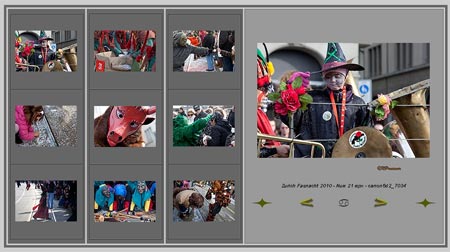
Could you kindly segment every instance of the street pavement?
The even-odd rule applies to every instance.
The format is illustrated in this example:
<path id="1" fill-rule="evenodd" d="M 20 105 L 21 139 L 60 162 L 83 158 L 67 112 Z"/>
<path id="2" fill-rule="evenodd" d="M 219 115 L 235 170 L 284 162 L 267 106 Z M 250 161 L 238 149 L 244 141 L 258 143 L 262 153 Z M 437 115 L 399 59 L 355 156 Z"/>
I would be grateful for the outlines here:
<path id="1" fill-rule="evenodd" d="M 49 216 L 50 220 L 44 220 L 40 219 L 34 220 L 32 216 L 34 215 L 37 210 L 33 211 L 32 207 L 38 205 L 40 200 L 42 191 L 40 189 L 36 189 L 33 183 L 29 189 L 30 190 L 26 190 L 26 183 L 21 183 L 20 187 L 15 186 L 15 218 L 16 222 L 65 222 L 69 218 L 71 214 L 70 210 L 58 207 L 58 200 L 54 200 L 54 208 L 49 210 Z"/>

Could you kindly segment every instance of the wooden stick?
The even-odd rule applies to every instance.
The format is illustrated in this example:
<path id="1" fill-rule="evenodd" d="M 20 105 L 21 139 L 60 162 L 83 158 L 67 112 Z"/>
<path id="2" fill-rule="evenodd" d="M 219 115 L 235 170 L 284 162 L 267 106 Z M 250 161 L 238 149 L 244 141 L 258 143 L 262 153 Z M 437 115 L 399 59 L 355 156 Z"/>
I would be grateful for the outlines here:
<path id="1" fill-rule="evenodd" d="M 423 89 L 430 87 L 430 78 L 426 80 L 422 81 L 403 88 L 392 92 L 386 95 L 388 96 L 393 100 L 394 100 L 400 97 L 408 95 L 417 91 Z M 377 107 L 379 104 L 377 98 L 369 103 L 369 107 L 373 108 Z"/>

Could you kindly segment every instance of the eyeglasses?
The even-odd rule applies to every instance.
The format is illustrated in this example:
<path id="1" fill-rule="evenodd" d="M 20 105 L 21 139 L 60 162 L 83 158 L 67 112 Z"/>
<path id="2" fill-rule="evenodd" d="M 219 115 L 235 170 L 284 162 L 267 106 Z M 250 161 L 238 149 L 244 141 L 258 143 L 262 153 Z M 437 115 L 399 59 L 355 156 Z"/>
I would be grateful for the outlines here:
<path id="1" fill-rule="evenodd" d="M 193 114 L 188 114 L 188 116 L 193 116 Z"/>

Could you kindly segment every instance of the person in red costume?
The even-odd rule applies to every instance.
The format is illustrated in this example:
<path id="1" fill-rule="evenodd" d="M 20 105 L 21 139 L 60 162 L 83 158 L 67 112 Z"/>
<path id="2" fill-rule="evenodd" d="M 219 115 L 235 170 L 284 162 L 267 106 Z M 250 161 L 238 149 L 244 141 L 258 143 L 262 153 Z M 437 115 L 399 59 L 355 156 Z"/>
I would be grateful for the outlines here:
<path id="1" fill-rule="evenodd" d="M 267 95 L 273 89 L 271 81 L 271 76 L 274 72 L 273 67 L 259 49 L 257 49 L 257 92 L 256 90 L 257 98 L 257 128 L 258 132 L 267 135 L 276 136 L 270 124 L 270 121 L 265 112 L 261 108 L 263 104 L 264 99 Z M 268 157 L 288 157 L 289 153 L 290 146 L 286 145 L 282 145 L 278 142 L 269 140 L 266 140 L 262 147 L 261 145 L 259 157 L 263 158 Z"/>
<path id="2" fill-rule="evenodd" d="M 33 215 L 33 219 L 40 219 L 45 220 L 50 219 L 47 205 L 47 189 L 42 183 L 41 185 L 41 189 L 42 191 L 40 200 L 38 205 L 37 205 L 33 207 L 33 211 L 37 209 L 36 213 Z"/>

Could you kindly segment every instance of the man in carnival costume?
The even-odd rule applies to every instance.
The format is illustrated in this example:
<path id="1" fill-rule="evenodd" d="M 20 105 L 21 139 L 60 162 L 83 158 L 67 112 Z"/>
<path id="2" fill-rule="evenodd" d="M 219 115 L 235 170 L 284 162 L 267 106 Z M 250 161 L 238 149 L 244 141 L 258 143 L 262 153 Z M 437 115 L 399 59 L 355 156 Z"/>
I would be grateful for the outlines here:
<path id="1" fill-rule="evenodd" d="M 56 55 L 55 52 L 50 49 L 49 41 L 53 41 L 54 39 L 46 35 L 44 31 L 40 31 L 39 41 L 38 39 L 39 44 L 38 45 L 34 47 L 34 51 L 29 60 L 29 64 L 33 65 L 37 65 L 39 68 L 41 72 L 42 70 L 44 65 L 48 62 L 56 59 Z M 30 67 L 30 71 L 33 71 L 33 68 Z"/>
<path id="2" fill-rule="evenodd" d="M 315 141 L 323 144 L 326 152 L 325 156 L 330 158 L 336 141 L 347 131 L 358 126 L 367 126 L 369 119 L 369 114 L 367 106 L 363 99 L 355 95 L 352 89 L 352 85 L 348 82 L 348 78 L 349 71 L 361 71 L 365 68 L 357 64 L 347 62 L 339 43 L 328 43 L 328 48 L 324 63 L 320 72 L 327 88 L 320 90 L 315 90 L 308 92 L 313 98 L 313 103 L 309 105 L 307 110 L 302 113 L 296 113 L 294 121 L 295 122 L 295 133 L 299 139 Z M 310 156 L 311 150 L 311 146 L 307 145 L 295 145 L 295 157 L 306 157 Z M 321 151 L 315 151 L 314 157 L 318 157 L 322 155 Z M 288 121 L 284 120 L 285 124 Z"/>

